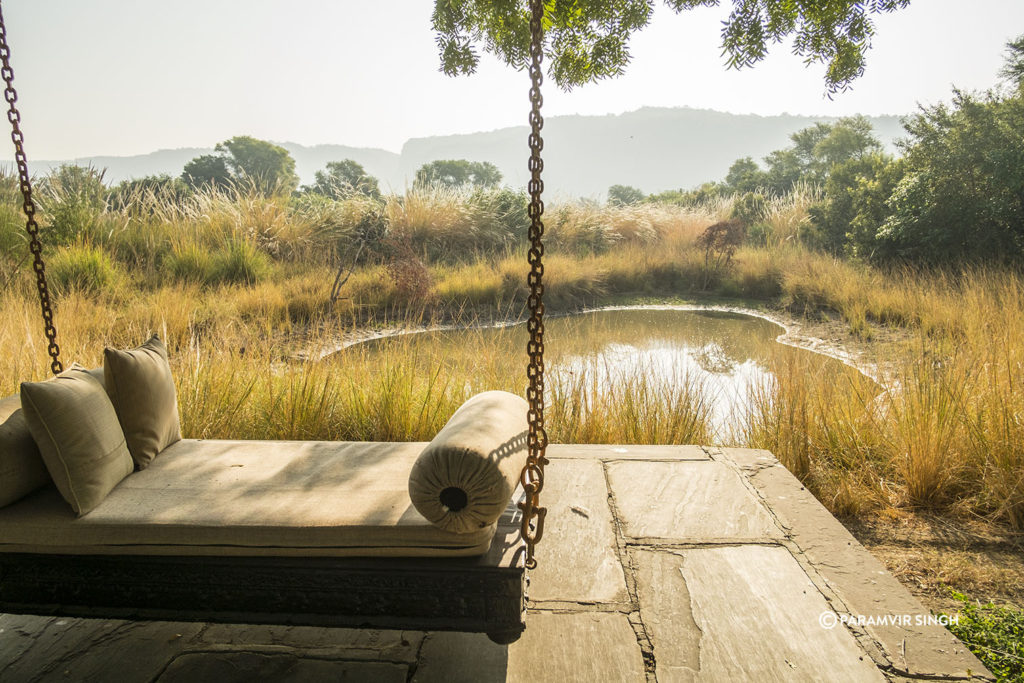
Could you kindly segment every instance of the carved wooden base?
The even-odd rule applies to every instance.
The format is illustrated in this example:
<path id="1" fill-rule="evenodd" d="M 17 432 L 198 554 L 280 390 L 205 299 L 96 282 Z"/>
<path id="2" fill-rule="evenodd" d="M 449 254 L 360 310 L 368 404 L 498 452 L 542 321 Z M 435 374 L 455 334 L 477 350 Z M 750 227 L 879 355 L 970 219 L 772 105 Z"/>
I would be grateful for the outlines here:
<path id="1" fill-rule="evenodd" d="M 444 630 L 487 633 L 495 642 L 510 643 L 517 639 L 524 627 L 524 572 L 521 566 L 496 566 L 485 558 L 330 558 L 91 556 L 0 553 L 0 612 L 131 619 L 303 625 L 418 630 Z"/>

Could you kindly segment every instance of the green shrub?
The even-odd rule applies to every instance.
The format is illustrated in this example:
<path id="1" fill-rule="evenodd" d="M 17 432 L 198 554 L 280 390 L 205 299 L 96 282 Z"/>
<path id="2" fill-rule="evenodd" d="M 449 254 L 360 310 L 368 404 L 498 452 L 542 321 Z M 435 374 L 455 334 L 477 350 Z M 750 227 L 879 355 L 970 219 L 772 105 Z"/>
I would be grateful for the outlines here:
<path id="1" fill-rule="evenodd" d="M 125 180 L 110 189 L 107 196 L 107 203 L 111 210 L 128 215 L 152 215 L 168 204 L 180 205 L 190 196 L 190 188 L 181 178 L 173 178 L 166 174 L 159 174 Z"/>
<path id="2" fill-rule="evenodd" d="M 195 243 L 188 243 L 173 246 L 170 254 L 163 261 L 164 268 L 175 278 L 182 281 L 204 284 L 210 284 L 214 281 L 213 268 L 213 260 L 208 250 Z"/>
<path id="3" fill-rule="evenodd" d="M 808 209 L 814 229 L 810 242 L 833 253 L 861 257 L 870 257 L 878 246 L 877 233 L 891 212 L 887 202 L 900 181 L 903 164 L 882 153 L 876 153 L 835 165 L 824 185 L 824 200 Z"/>
<path id="4" fill-rule="evenodd" d="M 384 203 L 364 194 L 356 193 L 343 200 L 334 200 L 314 192 L 307 192 L 292 198 L 291 209 L 295 216 L 309 225 L 309 232 L 314 247 L 320 250 L 321 255 L 340 257 L 347 264 L 358 254 L 363 263 L 371 253 L 380 252 L 381 242 L 387 237 L 389 226 Z"/>
<path id="5" fill-rule="evenodd" d="M 104 172 L 89 166 L 63 165 L 53 171 L 41 181 L 38 202 L 48 218 L 48 225 L 44 228 L 43 239 L 51 244 L 65 245 L 96 236 L 99 219 L 104 210 L 107 190 L 104 184 Z"/>
<path id="6" fill-rule="evenodd" d="M 953 597 L 961 603 L 957 621 L 949 624 L 948 628 L 955 635 L 989 668 L 999 681 L 1024 681 L 1024 610 L 1006 606 L 1000 607 L 990 603 L 981 606 L 963 594 L 952 590 Z"/>
<path id="7" fill-rule="evenodd" d="M 269 274 L 272 266 L 269 258 L 249 242 L 238 240 L 232 240 L 224 247 L 214 253 L 211 260 L 210 279 L 216 282 L 248 284 L 253 284 L 262 280 Z"/>
<path id="8" fill-rule="evenodd" d="M 490 253 L 497 253 L 525 239 L 530 223 L 527 211 L 529 199 L 526 193 L 508 188 L 477 190 L 467 197 L 467 202 L 472 209 L 471 219 L 478 227 L 479 242 L 478 249 Z"/>
<path id="9" fill-rule="evenodd" d="M 922 262 L 945 263 L 963 261 L 1020 261 L 1024 256 L 1024 136 L 1020 134 L 1024 113 L 1024 90 L 1006 98 L 994 93 L 976 97 L 956 90 L 951 105 L 942 104 L 926 109 L 904 123 L 910 136 L 905 145 L 904 165 L 906 172 L 893 191 L 887 203 L 891 213 L 877 233 L 885 256 Z"/>
<path id="10" fill-rule="evenodd" d="M 47 267 L 48 284 L 57 295 L 73 290 L 78 290 L 96 293 L 115 287 L 123 279 L 123 272 L 103 250 L 89 245 L 76 245 L 58 250 L 50 260 Z"/>
<path id="11" fill-rule="evenodd" d="M 240 240 L 233 240 L 212 252 L 200 244 L 192 242 L 175 245 L 163 262 L 163 269 L 177 280 L 205 285 L 212 285 L 224 283 L 253 284 L 261 281 L 270 273 L 272 266 L 271 259 L 250 243 Z"/>
<path id="12" fill-rule="evenodd" d="M 763 194 L 752 192 L 748 192 L 736 199 L 732 207 L 731 218 L 738 219 L 748 226 L 752 226 L 764 222 L 767 217 L 770 206 L 768 201 Z"/>

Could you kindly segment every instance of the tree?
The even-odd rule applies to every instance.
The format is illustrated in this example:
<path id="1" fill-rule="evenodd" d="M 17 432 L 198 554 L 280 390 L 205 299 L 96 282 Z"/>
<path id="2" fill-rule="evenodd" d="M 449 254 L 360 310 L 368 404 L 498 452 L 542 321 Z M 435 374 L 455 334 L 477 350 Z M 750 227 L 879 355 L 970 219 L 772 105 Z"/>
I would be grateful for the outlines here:
<path id="1" fill-rule="evenodd" d="M 181 179 L 194 189 L 209 188 L 220 186 L 224 187 L 230 185 L 233 179 L 225 158 L 219 155 L 202 155 L 191 160 L 185 164 Z"/>
<path id="2" fill-rule="evenodd" d="M 216 145 L 215 151 L 227 154 L 226 161 L 236 180 L 246 180 L 253 183 L 256 188 L 265 194 L 291 194 L 298 186 L 299 179 L 295 171 L 295 161 L 287 150 L 271 143 L 248 136 L 237 136 Z"/>
<path id="3" fill-rule="evenodd" d="M 772 151 L 764 160 L 768 168 L 764 173 L 764 187 L 770 194 L 778 196 L 783 195 L 791 191 L 796 184 L 800 182 L 806 171 L 805 166 L 794 148 Z"/>
<path id="4" fill-rule="evenodd" d="M 1017 39 L 1006 44 L 1007 53 L 1004 65 L 998 74 L 1004 79 L 1013 87 L 1020 89 L 1024 89 L 1024 35 L 1020 35 Z"/>
<path id="5" fill-rule="evenodd" d="M 769 46 L 793 35 L 793 52 L 810 61 L 826 65 L 825 83 L 829 92 L 844 90 L 864 71 L 865 54 L 875 30 L 872 15 L 907 7 L 909 0 L 819 0 L 815 2 L 794 2 L 790 0 L 733 0 L 733 9 L 722 27 L 721 40 L 728 68 L 748 67 L 764 59 Z M 654 8 L 652 0 L 575 0 L 571 2 L 546 2 L 544 50 L 550 76 L 564 89 L 622 74 L 630 59 L 628 44 L 632 34 L 648 25 Z M 432 20 L 440 50 L 442 71 L 449 75 L 474 73 L 478 65 L 480 49 L 521 70 L 527 66 L 529 57 L 529 14 L 522 0 L 436 0 Z M 698 7 L 718 6 L 721 0 L 664 0 L 677 13 Z"/>
<path id="6" fill-rule="evenodd" d="M 812 153 L 815 162 L 822 171 L 822 176 L 828 175 L 834 166 L 851 160 L 860 159 L 869 154 L 881 152 L 882 146 L 879 140 L 875 138 L 872 125 L 866 117 L 860 115 L 851 117 L 844 117 L 830 127 L 827 133 L 815 144 Z"/>
<path id="7" fill-rule="evenodd" d="M 819 245 L 834 253 L 870 259 L 876 256 L 879 247 L 878 232 L 891 213 L 888 200 L 902 176 L 902 164 L 882 152 L 875 152 L 864 156 L 850 159 L 833 167 L 824 187 L 824 201 L 811 207 L 809 212 Z"/>
<path id="8" fill-rule="evenodd" d="M 733 192 L 742 193 L 753 192 L 763 187 L 766 181 L 765 174 L 751 157 L 746 157 L 737 160 L 732 164 L 725 178 L 726 183 Z"/>
<path id="9" fill-rule="evenodd" d="M 374 199 L 381 199 L 381 194 L 377 178 L 368 175 L 362 165 L 351 159 L 340 161 L 329 162 L 323 171 L 316 171 L 314 184 L 303 188 L 307 191 L 316 193 L 335 200 L 349 197 L 355 194 L 360 194 L 368 196 Z"/>
<path id="10" fill-rule="evenodd" d="M 952 104 L 927 108 L 905 124 L 910 137 L 903 145 L 906 174 L 896 187 L 889 201 L 892 213 L 878 233 L 890 255 L 911 260 L 931 262 L 955 262 L 965 260 L 1019 260 L 1024 258 L 1024 134 L 1024 91 L 1018 90 L 1014 95 L 1002 98 L 993 93 L 977 97 L 956 90 Z"/>
<path id="11" fill-rule="evenodd" d="M 645 194 L 639 189 L 631 186 L 617 185 L 611 185 L 608 190 L 608 204 L 622 206 L 639 203 L 645 199 Z"/>
<path id="12" fill-rule="evenodd" d="M 471 186 L 479 188 L 487 188 L 497 186 L 501 181 L 502 175 L 495 165 L 489 162 L 471 162 L 467 160 L 437 160 L 423 165 L 415 172 L 414 187 L 423 188 L 437 186 L 456 188 Z"/>
<path id="13" fill-rule="evenodd" d="M 727 180 L 735 191 L 750 191 L 758 187 L 765 187 L 771 194 L 780 195 L 790 192 L 798 182 L 821 184 L 826 182 L 832 169 L 837 165 L 881 151 L 883 146 L 874 135 L 870 121 L 863 116 L 843 117 L 833 124 L 820 122 L 793 133 L 790 137 L 793 144 L 788 148 L 774 151 L 764 158 L 768 169 L 761 173 L 749 158 L 738 160 L 730 170 L 739 186 Z M 754 187 L 749 186 L 751 181 L 744 183 L 745 173 L 753 177 L 756 170 L 759 174 Z"/>
<path id="14" fill-rule="evenodd" d="M 181 178 L 194 188 L 240 184 L 250 184 L 257 191 L 265 195 L 280 194 L 289 195 L 298 187 L 299 178 L 295 172 L 295 163 L 289 152 L 280 146 L 248 136 L 237 136 L 215 145 L 216 154 L 198 156 L 186 164 Z"/>

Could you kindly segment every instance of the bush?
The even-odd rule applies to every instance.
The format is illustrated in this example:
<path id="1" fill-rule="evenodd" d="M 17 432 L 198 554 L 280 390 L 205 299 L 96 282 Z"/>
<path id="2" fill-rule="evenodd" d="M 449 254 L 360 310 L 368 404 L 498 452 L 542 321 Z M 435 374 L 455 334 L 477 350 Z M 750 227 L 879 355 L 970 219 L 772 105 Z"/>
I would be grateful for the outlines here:
<path id="1" fill-rule="evenodd" d="M 213 282 L 213 263 L 209 251 L 194 243 L 173 246 L 171 253 L 165 259 L 163 263 L 164 268 L 175 278 L 182 281 L 191 282 L 199 284 L 209 284 Z"/>
<path id="2" fill-rule="evenodd" d="M 547 244 L 551 249 L 559 251 L 572 251 L 578 254 L 593 253 L 603 253 L 617 242 L 617 237 L 607 218 L 606 211 L 583 202 L 555 207 L 545 215 L 546 236 Z"/>
<path id="3" fill-rule="evenodd" d="M 214 285 L 223 283 L 252 284 L 258 283 L 268 276 L 272 269 L 272 262 L 268 257 L 249 242 L 241 240 L 231 240 L 226 245 L 211 252 L 202 245 L 192 242 L 188 242 L 175 245 L 163 262 L 164 270 L 180 281 L 196 283 L 202 285 Z"/>
<path id="4" fill-rule="evenodd" d="M 384 216 L 390 231 L 392 240 L 404 242 L 419 256 L 424 256 L 433 261 L 458 262 L 487 253 L 498 253 L 514 243 L 525 231 L 525 196 L 514 191 L 489 189 L 461 190 L 438 186 L 431 189 L 415 189 L 400 197 L 391 197 L 387 203 Z"/>
<path id="5" fill-rule="evenodd" d="M 900 179 L 902 164 L 881 153 L 874 153 L 861 158 L 851 160 L 835 166 L 824 186 L 825 197 L 822 202 L 810 208 L 809 213 L 815 229 L 813 243 L 833 253 L 861 257 L 870 257 L 876 249 L 878 230 L 889 216 L 890 212 L 887 202 Z"/>
<path id="6" fill-rule="evenodd" d="M 1024 681 L 1024 610 L 1007 607 L 1000 607 L 990 603 L 983 605 L 976 604 L 965 595 L 953 590 L 952 595 L 961 605 L 957 622 L 949 624 L 949 630 L 955 635 L 989 668 L 999 681 Z"/>
<path id="7" fill-rule="evenodd" d="M 429 269 L 408 243 L 391 237 L 385 245 L 390 254 L 386 265 L 388 276 L 394 285 L 396 293 L 404 303 L 420 303 L 427 299 L 433 284 L 433 279 Z"/>
<path id="8" fill-rule="evenodd" d="M 706 290 L 729 270 L 735 253 L 745 238 L 746 232 L 743 222 L 735 219 L 713 223 L 698 236 L 695 245 L 704 250 L 704 278 L 702 289 Z M 728 295 L 739 295 L 738 287 L 724 293 Z"/>
<path id="9" fill-rule="evenodd" d="M 49 218 L 49 225 L 45 229 L 44 240 L 51 244 L 65 245 L 93 236 L 105 206 L 106 188 L 103 181 L 104 172 L 90 166 L 62 165 L 41 181 L 38 203 Z"/>
<path id="10" fill-rule="evenodd" d="M 478 190 L 469 195 L 468 202 L 474 209 L 472 219 L 479 223 L 481 242 L 480 247 L 493 253 L 526 239 L 530 223 L 527 211 L 529 199 L 526 193 L 508 188 L 495 190 Z"/>
<path id="11" fill-rule="evenodd" d="M 74 290 L 96 293 L 117 286 L 124 274 L 103 250 L 89 245 L 77 245 L 61 249 L 49 260 L 47 269 L 48 283 L 51 289 L 58 295 Z"/>
<path id="12" fill-rule="evenodd" d="M 752 192 L 748 192 L 734 201 L 730 218 L 738 220 L 746 226 L 750 234 L 759 235 L 765 235 L 767 231 L 765 225 L 770 209 L 770 204 L 763 194 Z"/>
<path id="13" fill-rule="evenodd" d="M 265 278 L 271 270 L 271 263 L 269 258 L 249 242 L 238 240 L 232 240 L 224 247 L 213 254 L 210 269 L 210 282 L 227 283 L 254 284 Z"/>
<path id="14" fill-rule="evenodd" d="M 160 174 L 122 181 L 110 190 L 107 197 L 107 203 L 111 211 L 116 211 L 131 215 L 152 215 L 169 204 L 179 206 L 191 195 L 191 189 L 181 178 L 173 178 L 165 174 Z"/>
<path id="15" fill-rule="evenodd" d="M 730 189 L 725 183 L 708 182 L 692 190 L 670 190 L 648 196 L 645 201 L 651 203 L 667 203 L 694 209 L 701 208 L 713 204 L 732 193 Z"/>
<path id="16" fill-rule="evenodd" d="M 888 202 L 891 213 L 879 232 L 883 247 L 894 257 L 934 263 L 958 262 L 963 260 L 1019 261 L 1024 258 L 1024 137 L 1020 133 L 1024 116 L 1024 91 L 1005 98 L 992 94 L 980 98 L 956 91 L 952 106 L 942 105 L 927 109 L 905 124 L 911 139 L 904 145 L 906 174 L 897 185 Z"/>

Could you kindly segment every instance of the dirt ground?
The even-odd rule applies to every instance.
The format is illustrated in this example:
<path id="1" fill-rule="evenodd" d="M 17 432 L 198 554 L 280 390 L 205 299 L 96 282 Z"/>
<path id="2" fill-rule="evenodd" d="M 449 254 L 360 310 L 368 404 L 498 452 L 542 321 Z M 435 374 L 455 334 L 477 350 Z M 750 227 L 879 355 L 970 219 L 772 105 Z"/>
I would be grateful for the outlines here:
<path id="1" fill-rule="evenodd" d="M 955 612 L 958 604 L 949 596 L 951 588 L 980 601 L 1024 607 L 1024 533 L 1013 533 L 982 522 L 959 521 L 930 514 L 899 511 L 889 511 L 885 514 L 866 519 L 842 520 L 845 526 L 873 554 L 927 607 L 935 612 Z"/>

